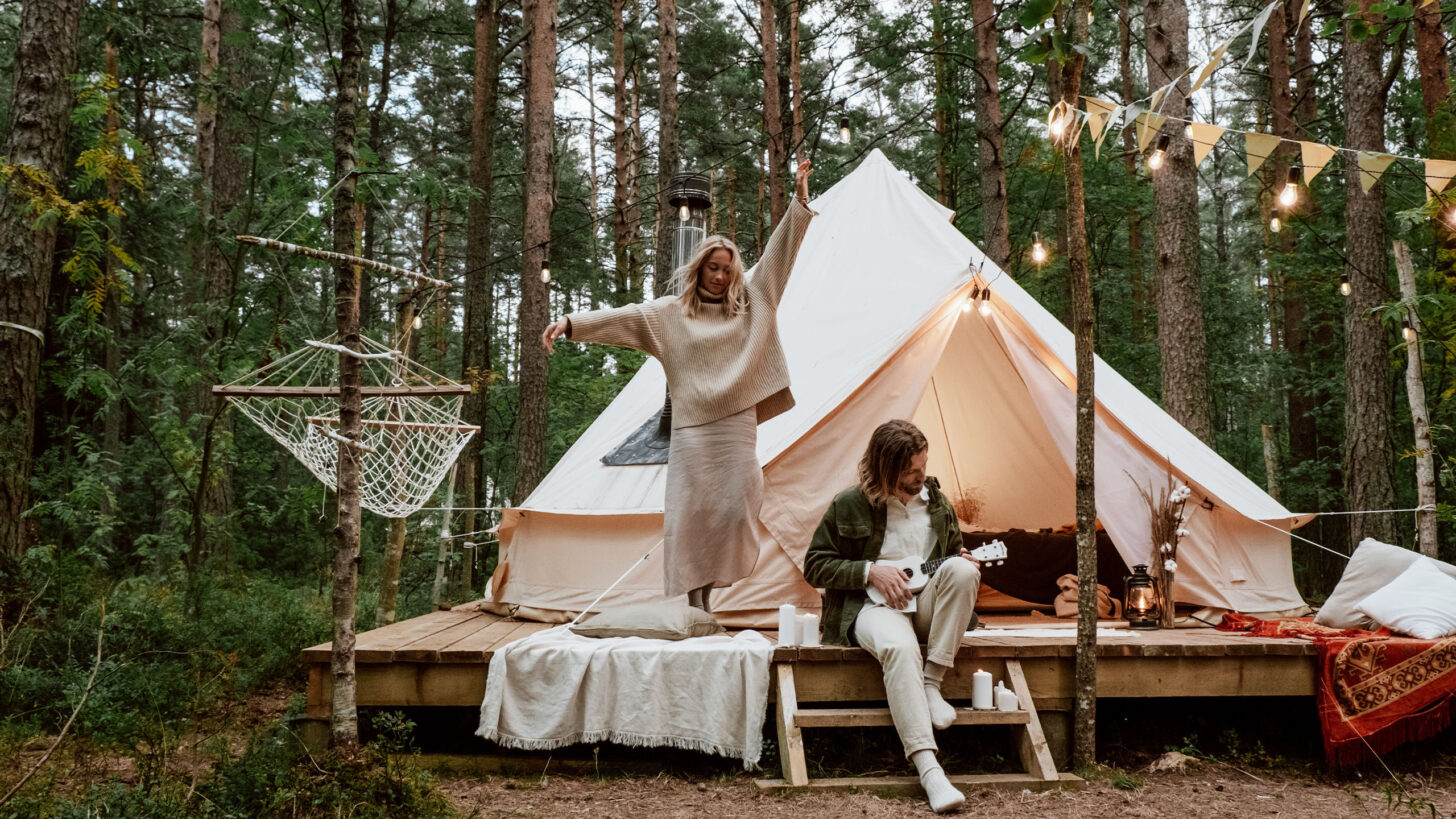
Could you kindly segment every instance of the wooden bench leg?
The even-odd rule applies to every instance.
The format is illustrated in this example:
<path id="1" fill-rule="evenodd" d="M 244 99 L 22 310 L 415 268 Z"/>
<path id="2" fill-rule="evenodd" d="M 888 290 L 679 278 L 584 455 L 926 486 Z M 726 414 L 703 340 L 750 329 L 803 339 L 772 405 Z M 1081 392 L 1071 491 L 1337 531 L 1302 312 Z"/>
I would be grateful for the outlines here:
<path id="1" fill-rule="evenodd" d="M 1029 774 L 1042 781 L 1056 781 L 1059 776 L 1043 731 L 1037 711 L 1019 661 L 1015 659 L 1007 659 L 1005 663 L 1006 675 L 1021 708 L 1028 712 L 1029 721 L 1020 734 L 1018 748 L 1022 762 Z"/>
<path id="2" fill-rule="evenodd" d="M 798 709 L 794 678 L 794 669 L 792 663 L 779 663 L 774 666 L 777 684 L 776 721 L 778 743 L 784 782 L 790 786 L 805 786 L 809 784 L 803 739 L 801 730 L 795 722 L 795 714 Z"/>

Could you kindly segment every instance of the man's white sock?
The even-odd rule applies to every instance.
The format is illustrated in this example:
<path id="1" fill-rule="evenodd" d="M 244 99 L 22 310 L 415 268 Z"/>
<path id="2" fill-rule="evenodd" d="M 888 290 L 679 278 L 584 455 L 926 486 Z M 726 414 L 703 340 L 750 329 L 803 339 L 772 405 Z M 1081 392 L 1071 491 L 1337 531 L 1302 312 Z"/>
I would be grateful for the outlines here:
<path id="1" fill-rule="evenodd" d="M 952 726 L 956 717 L 956 710 L 942 696 L 940 689 L 947 667 L 927 661 L 924 667 L 924 688 L 932 724 L 937 729 L 942 730 Z"/>
<path id="2" fill-rule="evenodd" d="M 937 814 L 951 812 L 965 803 L 965 796 L 950 783 L 943 770 L 936 759 L 933 751 L 927 749 L 918 751 L 911 755 L 911 760 L 916 766 L 922 786 L 932 809 Z"/>

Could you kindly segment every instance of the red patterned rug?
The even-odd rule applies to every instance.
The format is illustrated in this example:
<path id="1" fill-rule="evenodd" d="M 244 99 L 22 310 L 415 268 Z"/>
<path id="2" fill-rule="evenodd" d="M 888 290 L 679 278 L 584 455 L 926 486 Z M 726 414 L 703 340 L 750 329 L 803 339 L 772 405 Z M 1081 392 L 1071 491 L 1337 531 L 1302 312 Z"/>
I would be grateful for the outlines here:
<path id="1" fill-rule="evenodd" d="M 1319 678 L 1316 696 L 1328 762 L 1337 768 L 1367 761 L 1404 743 L 1432 737 L 1451 725 L 1456 699 L 1456 638 L 1425 640 L 1395 636 L 1384 628 L 1376 633 L 1357 629 L 1339 630 L 1313 624 L 1313 618 L 1290 618 L 1262 620 L 1231 612 L 1218 627 L 1221 631 L 1246 632 L 1255 636 L 1311 639 L 1319 649 Z"/>

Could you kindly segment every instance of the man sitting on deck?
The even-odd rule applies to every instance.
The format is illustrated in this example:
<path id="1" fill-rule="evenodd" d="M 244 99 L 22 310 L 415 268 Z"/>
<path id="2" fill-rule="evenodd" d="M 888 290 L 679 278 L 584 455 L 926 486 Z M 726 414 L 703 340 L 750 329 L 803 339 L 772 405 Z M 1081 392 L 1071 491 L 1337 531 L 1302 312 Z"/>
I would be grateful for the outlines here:
<path id="1" fill-rule="evenodd" d="M 941 682 L 953 664 L 963 636 L 972 623 L 980 579 L 979 564 L 973 559 L 945 561 L 917 597 L 912 595 L 903 572 L 874 562 L 909 557 L 931 559 L 965 553 L 955 512 L 935 478 L 927 478 L 928 443 L 922 432 L 906 420 L 887 421 L 875 430 L 858 468 L 859 484 L 840 492 L 829 505 L 808 549 L 803 573 L 810 584 L 827 590 L 822 619 L 823 643 L 863 646 L 881 663 L 891 716 L 910 760 L 914 763 L 933 811 L 942 814 L 962 806 L 966 797 L 950 783 L 935 756 L 937 748 L 932 729 L 950 727 L 957 714 L 940 693 Z M 887 606 L 872 602 L 866 592 L 872 586 L 887 600 Z M 923 667 L 919 641 L 923 637 L 927 645 Z M 914 612 L 903 610 L 915 601 Z"/>

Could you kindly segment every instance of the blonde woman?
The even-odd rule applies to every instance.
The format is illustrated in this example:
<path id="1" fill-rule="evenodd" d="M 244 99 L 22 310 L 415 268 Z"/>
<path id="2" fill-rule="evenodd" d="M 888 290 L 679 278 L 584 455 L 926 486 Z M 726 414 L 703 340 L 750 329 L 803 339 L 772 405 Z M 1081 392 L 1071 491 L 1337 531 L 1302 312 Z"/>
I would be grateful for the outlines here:
<path id="1" fill-rule="evenodd" d="M 728 586 L 752 573 L 758 554 L 756 527 L 763 494 L 763 475 L 756 456 L 756 426 L 794 406 L 788 370 L 778 334 L 776 311 L 813 212 L 808 207 L 809 162 L 803 162 L 796 171 L 797 196 L 769 240 L 751 281 L 745 279 L 740 252 L 729 238 L 712 235 L 699 244 L 690 261 L 675 273 L 683 292 L 645 303 L 568 315 L 547 326 L 540 340 L 549 353 L 558 338 L 630 347 L 654 355 L 663 365 L 673 402 L 672 429 L 664 513 L 665 590 L 669 598 L 687 593 L 690 604 L 708 611 L 711 589 Z"/>

